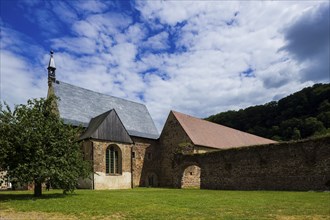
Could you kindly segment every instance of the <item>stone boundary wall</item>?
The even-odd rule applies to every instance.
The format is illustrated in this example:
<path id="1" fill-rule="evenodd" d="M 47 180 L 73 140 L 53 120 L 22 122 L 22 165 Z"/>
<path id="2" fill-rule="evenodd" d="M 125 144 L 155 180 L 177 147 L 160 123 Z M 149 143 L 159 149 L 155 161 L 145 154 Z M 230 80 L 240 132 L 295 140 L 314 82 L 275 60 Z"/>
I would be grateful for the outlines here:
<path id="1" fill-rule="evenodd" d="M 256 146 L 227 150 L 196 155 L 184 155 L 180 154 L 175 156 L 175 169 L 176 177 L 174 181 L 174 187 L 181 187 L 181 182 L 184 170 L 189 166 L 194 165 L 201 167 L 200 179 L 201 183 L 201 188 L 208 189 L 247 190 L 300 190 L 304 191 L 311 190 L 330 190 L 330 136 L 318 139 L 296 142 L 292 142 L 276 144 Z"/>

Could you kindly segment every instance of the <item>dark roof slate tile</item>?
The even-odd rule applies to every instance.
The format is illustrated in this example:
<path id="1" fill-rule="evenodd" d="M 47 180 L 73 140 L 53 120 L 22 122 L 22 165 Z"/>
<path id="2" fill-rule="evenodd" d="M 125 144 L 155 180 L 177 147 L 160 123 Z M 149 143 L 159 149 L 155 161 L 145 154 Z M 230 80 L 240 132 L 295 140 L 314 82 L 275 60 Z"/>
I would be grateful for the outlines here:
<path id="1" fill-rule="evenodd" d="M 78 125 L 82 125 L 83 127 L 87 127 L 91 119 L 99 115 L 112 109 L 115 109 L 118 115 L 129 135 L 134 136 L 152 139 L 158 139 L 159 134 L 151 117 L 145 105 L 123 99 L 92 91 L 66 83 L 57 80 L 53 85 L 55 95 L 60 99 L 57 104 L 60 116 L 64 121 L 66 123 L 78 126 Z"/>

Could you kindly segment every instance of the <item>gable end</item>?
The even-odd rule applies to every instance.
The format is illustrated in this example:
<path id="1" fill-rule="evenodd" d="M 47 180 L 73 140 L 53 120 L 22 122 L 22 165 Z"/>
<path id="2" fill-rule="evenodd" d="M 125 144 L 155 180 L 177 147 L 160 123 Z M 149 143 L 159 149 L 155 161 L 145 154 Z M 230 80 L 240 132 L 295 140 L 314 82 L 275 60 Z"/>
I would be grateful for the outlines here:
<path id="1" fill-rule="evenodd" d="M 80 138 L 80 140 L 86 139 L 90 138 L 100 140 L 111 141 L 125 143 L 133 143 L 133 142 L 123 124 L 114 109 L 111 110 L 106 112 L 92 119 L 91 120 L 86 131 Z"/>

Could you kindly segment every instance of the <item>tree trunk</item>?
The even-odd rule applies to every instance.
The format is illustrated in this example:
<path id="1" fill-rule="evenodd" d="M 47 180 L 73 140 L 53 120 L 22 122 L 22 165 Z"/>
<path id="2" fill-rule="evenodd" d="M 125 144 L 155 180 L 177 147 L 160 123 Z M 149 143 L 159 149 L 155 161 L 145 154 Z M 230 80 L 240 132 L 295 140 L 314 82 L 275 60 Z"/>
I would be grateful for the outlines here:
<path id="1" fill-rule="evenodd" d="M 42 193 L 42 184 L 40 182 L 36 181 L 35 180 L 34 187 L 34 196 L 37 197 L 41 197 Z"/>

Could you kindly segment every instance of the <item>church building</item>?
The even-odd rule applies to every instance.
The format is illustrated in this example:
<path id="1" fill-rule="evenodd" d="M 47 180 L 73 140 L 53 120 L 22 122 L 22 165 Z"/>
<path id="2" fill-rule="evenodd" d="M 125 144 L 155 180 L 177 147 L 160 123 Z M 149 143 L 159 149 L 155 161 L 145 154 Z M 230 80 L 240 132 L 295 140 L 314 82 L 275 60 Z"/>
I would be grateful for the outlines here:
<path id="1" fill-rule="evenodd" d="M 61 119 L 67 124 L 84 127 L 85 131 L 81 134 L 80 139 L 85 158 L 92 162 L 93 171 L 90 178 L 79 182 L 79 188 L 98 189 L 123 189 L 141 186 L 182 187 L 188 186 L 199 187 L 200 170 L 198 166 L 191 167 L 182 174 L 176 173 L 174 161 L 177 154 L 204 154 L 208 152 L 225 150 L 231 148 L 240 148 L 255 145 L 275 143 L 274 141 L 203 120 L 174 111 L 170 112 L 161 134 L 157 130 L 153 120 L 146 106 L 143 104 L 96 92 L 56 80 L 56 68 L 52 51 L 48 67 L 48 95 L 54 95 L 59 98 L 56 102 L 55 107 Z M 181 183 L 176 179 L 180 175 Z"/>

